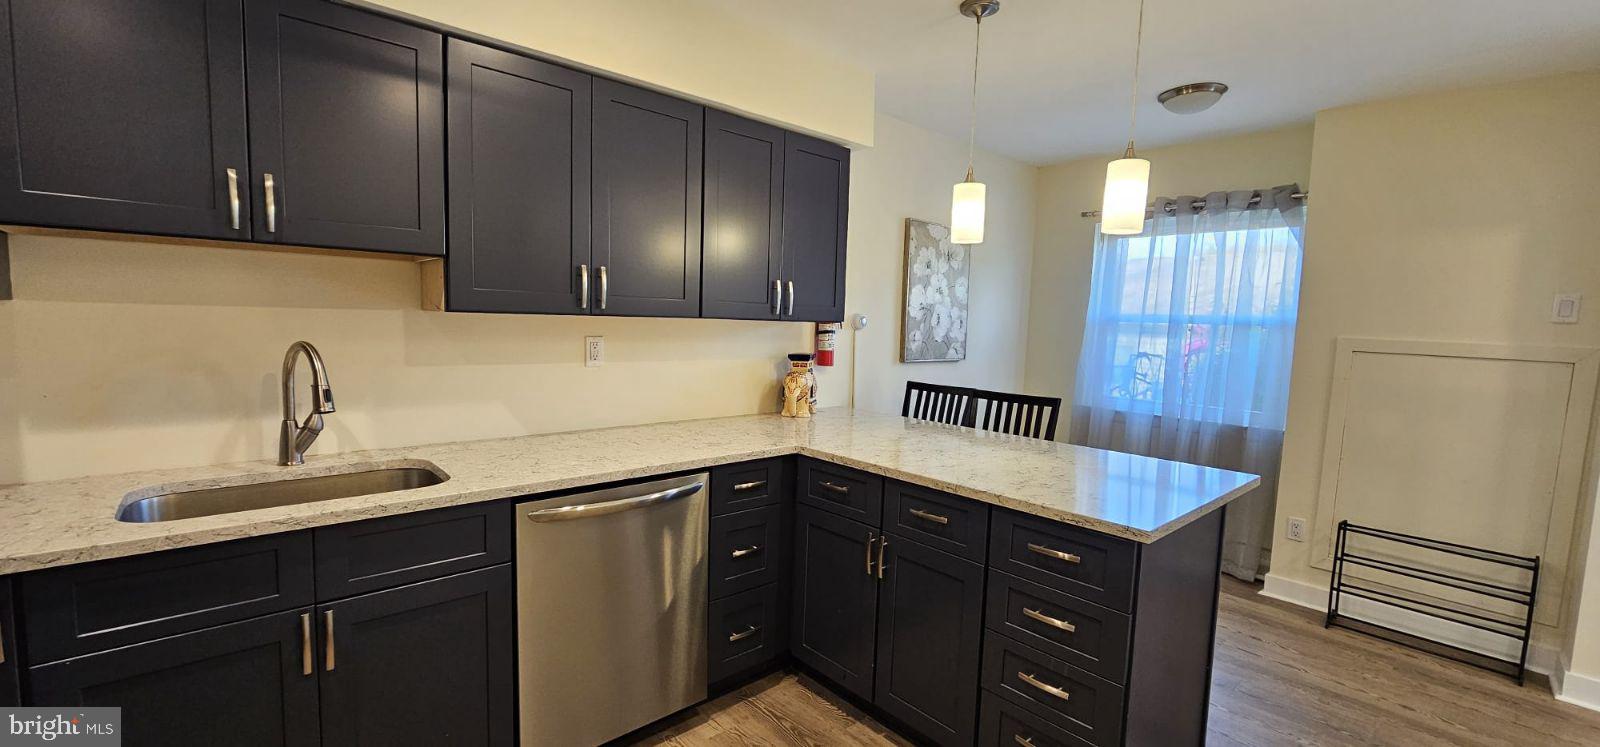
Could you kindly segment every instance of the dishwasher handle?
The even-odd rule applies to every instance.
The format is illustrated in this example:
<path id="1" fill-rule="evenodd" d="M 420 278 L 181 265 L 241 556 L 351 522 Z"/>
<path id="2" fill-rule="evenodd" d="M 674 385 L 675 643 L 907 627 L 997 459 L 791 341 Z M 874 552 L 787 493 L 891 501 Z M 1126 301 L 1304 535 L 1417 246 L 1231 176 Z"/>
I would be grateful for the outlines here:
<path id="1" fill-rule="evenodd" d="M 536 522 L 553 522 L 600 516 L 656 505 L 692 495 L 704 489 L 704 482 L 694 483 L 644 495 L 608 501 L 534 510 L 527 513 L 527 519 Z"/>

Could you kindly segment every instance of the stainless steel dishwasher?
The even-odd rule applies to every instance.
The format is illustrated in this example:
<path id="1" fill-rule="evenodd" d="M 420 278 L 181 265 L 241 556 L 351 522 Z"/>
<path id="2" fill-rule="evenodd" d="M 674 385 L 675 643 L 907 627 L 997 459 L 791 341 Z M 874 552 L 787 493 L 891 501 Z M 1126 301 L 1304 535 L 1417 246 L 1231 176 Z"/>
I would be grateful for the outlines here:
<path id="1" fill-rule="evenodd" d="M 517 566 L 521 745 L 593 745 L 608 741 L 705 699 L 707 692 L 707 593 L 708 473 L 699 474 L 520 504 L 517 508 Z"/>

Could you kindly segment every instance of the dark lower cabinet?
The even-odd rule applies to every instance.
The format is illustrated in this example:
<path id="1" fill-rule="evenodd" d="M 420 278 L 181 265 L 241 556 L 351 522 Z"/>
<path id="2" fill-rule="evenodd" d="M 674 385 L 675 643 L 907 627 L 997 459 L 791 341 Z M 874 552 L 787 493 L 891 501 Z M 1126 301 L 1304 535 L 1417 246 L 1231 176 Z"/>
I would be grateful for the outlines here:
<path id="1" fill-rule="evenodd" d="M 28 674 L 27 703 L 52 706 L 120 706 L 123 745 L 205 746 L 220 745 L 320 745 L 315 653 L 309 645 L 310 607 L 192 632 L 31 668 Z"/>
<path id="2" fill-rule="evenodd" d="M 872 696 L 874 652 L 879 583 L 875 574 L 875 543 L 879 532 L 870 526 L 803 504 L 796 506 L 795 524 L 793 606 L 790 645 L 792 655 L 853 695 L 869 700 Z"/>
<path id="3" fill-rule="evenodd" d="M 249 0 L 245 2 L 252 190 L 259 200 L 253 213 L 255 241 L 432 255 L 445 253 L 443 38 L 437 33 L 325 0 Z"/>
<path id="4" fill-rule="evenodd" d="M 0 122 L 0 221 L 44 226 L 229 239 L 250 239 L 251 187 L 247 147 L 242 7 L 239 0 L 121 0 L 117 2 L 63 2 L 59 0 L 6 0 L 0 3 Z"/>
<path id="5" fill-rule="evenodd" d="M 16 628 L 10 578 L 0 577 L 0 708 L 16 706 L 20 704 L 20 695 L 18 673 L 18 662 L 19 656 L 15 633 Z"/>
<path id="6" fill-rule="evenodd" d="M 599 314 L 674 317 L 694 317 L 700 314 L 703 140 L 704 110 L 700 105 L 611 81 L 596 79 L 593 83 L 592 126 L 592 245 L 590 310 Z"/>
<path id="7" fill-rule="evenodd" d="M 326 745 L 511 745 L 515 743 L 514 575 L 509 563 L 318 606 L 322 735 Z"/>
<path id="8" fill-rule="evenodd" d="M 883 582 L 879 594 L 874 704 L 940 745 L 971 745 L 977 717 L 978 680 L 984 609 L 984 567 L 894 535 L 885 535 Z"/>
<path id="9" fill-rule="evenodd" d="M 447 49 L 448 170 L 450 250 L 446 262 L 446 309 L 459 311 L 555 313 L 581 314 L 582 268 L 590 263 L 590 75 L 457 39 L 449 39 Z"/>
<path id="10" fill-rule="evenodd" d="M 784 319 L 799 321 L 834 322 L 843 321 L 845 302 L 846 245 L 850 152 L 841 146 L 789 132 L 785 139 L 783 229 Z"/>

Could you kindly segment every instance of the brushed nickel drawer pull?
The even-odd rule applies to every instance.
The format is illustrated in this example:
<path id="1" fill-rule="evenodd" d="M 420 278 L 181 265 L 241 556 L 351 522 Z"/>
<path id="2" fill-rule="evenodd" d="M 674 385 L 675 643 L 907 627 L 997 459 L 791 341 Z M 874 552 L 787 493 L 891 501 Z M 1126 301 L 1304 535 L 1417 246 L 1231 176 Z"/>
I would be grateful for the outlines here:
<path id="1" fill-rule="evenodd" d="M 884 574 L 886 569 L 884 556 L 886 547 L 889 543 L 887 536 L 882 536 L 879 541 L 877 564 L 878 564 L 877 573 L 877 578 L 880 580 L 884 579 Z"/>
<path id="2" fill-rule="evenodd" d="M 1022 611 L 1024 615 L 1037 621 L 1066 632 L 1071 633 L 1075 632 L 1076 628 L 1073 623 L 1048 616 L 1037 610 L 1024 607 Z"/>
<path id="3" fill-rule="evenodd" d="M 761 547 L 757 545 L 752 545 L 751 547 L 736 549 L 731 552 L 731 557 L 735 559 L 741 558 L 761 551 Z"/>
<path id="4" fill-rule="evenodd" d="M 1019 734 L 1014 734 L 1014 739 L 1017 745 L 1024 747 L 1035 747 L 1034 743 L 1030 737 L 1025 737 Z"/>
<path id="5" fill-rule="evenodd" d="M 311 613 L 304 613 L 300 616 L 301 632 L 302 675 L 310 676 L 314 669 L 311 628 Z"/>
<path id="6" fill-rule="evenodd" d="M 1028 543 L 1027 549 L 1035 553 L 1067 562 L 1076 564 L 1081 562 L 1080 556 L 1070 553 L 1057 550 L 1041 545 L 1034 543 Z"/>
<path id="7" fill-rule="evenodd" d="M 948 517 L 928 512 L 913 508 L 909 509 L 909 513 L 914 516 L 940 525 L 947 525 L 950 521 Z"/>
<path id="8" fill-rule="evenodd" d="M 334 620 L 334 610 L 325 610 L 324 614 L 325 622 L 325 671 L 334 671 L 336 666 L 336 650 Z"/>
<path id="9" fill-rule="evenodd" d="M 850 489 L 848 486 L 841 486 L 828 481 L 820 481 L 820 486 L 834 492 L 841 494 L 848 494 Z"/>
<path id="10" fill-rule="evenodd" d="M 733 486 L 733 492 L 744 492 L 759 489 L 764 487 L 768 484 L 766 480 L 753 481 L 740 483 Z"/>
<path id="11" fill-rule="evenodd" d="M 1053 696 L 1065 701 L 1070 699 L 1070 693 L 1061 688 L 1049 685 L 1039 680 L 1033 674 L 1025 673 L 1019 671 L 1016 676 L 1025 683 L 1045 693 Z"/>
<path id="12" fill-rule="evenodd" d="M 759 632 L 761 628 L 758 626 L 748 626 L 746 630 L 728 635 L 728 640 L 730 643 L 739 641 L 749 637 Z"/>
<path id="13" fill-rule="evenodd" d="M 869 577 L 873 575 L 873 546 L 875 541 L 875 537 L 870 531 L 867 536 L 866 551 L 866 573 Z"/>

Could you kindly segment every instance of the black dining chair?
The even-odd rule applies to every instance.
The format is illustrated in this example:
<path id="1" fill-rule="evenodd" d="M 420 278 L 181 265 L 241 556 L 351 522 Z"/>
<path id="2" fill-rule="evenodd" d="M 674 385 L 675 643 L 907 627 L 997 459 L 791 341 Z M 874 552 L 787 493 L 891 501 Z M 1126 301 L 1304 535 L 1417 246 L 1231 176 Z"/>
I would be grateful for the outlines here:
<path id="1" fill-rule="evenodd" d="M 1019 394 L 973 389 L 968 407 L 969 415 L 968 421 L 962 424 L 984 430 L 1048 440 L 1054 440 L 1062 398 Z M 979 418 L 980 403 L 982 412 Z"/>
<path id="2" fill-rule="evenodd" d="M 971 426 L 971 407 L 974 390 L 972 388 L 907 381 L 901 416 L 955 425 Z"/>

